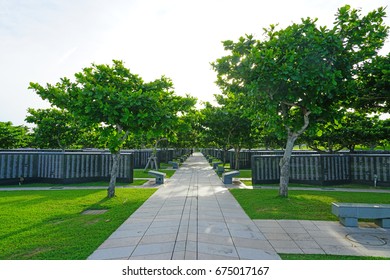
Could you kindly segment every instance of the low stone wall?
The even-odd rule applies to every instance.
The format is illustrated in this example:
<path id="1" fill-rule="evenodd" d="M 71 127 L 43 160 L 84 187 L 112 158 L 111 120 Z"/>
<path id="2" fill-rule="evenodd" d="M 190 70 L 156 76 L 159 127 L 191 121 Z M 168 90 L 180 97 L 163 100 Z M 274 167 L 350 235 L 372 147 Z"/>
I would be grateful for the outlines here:
<path id="1" fill-rule="evenodd" d="M 334 155 L 316 154 L 311 155 L 294 155 L 291 157 L 290 170 L 290 182 L 315 184 L 318 185 L 329 185 L 349 183 L 360 183 L 381 186 L 390 186 L 390 155 L 364 154 L 338 154 Z M 253 184 L 271 183 L 275 183 L 279 182 L 280 174 L 279 162 L 282 157 L 281 155 L 264 155 L 258 156 L 252 156 L 252 180 Z"/>
<path id="2" fill-rule="evenodd" d="M 0 152 L 0 184 L 11 184 L 40 182 L 57 183 L 68 183 L 87 182 L 101 180 L 109 180 L 112 162 L 111 154 L 107 152 L 22 152 Z M 118 181 L 133 183 L 133 173 L 134 159 L 132 153 L 121 153 L 119 164 Z"/>

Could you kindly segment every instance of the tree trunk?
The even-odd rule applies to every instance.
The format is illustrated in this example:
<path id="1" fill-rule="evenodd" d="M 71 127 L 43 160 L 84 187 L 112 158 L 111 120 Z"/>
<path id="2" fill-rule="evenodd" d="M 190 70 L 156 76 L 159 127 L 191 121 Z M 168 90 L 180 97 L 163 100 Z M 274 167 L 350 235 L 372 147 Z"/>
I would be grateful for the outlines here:
<path id="1" fill-rule="evenodd" d="M 240 152 L 240 148 L 234 148 L 235 152 L 235 170 L 239 170 L 240 166 L 239 167 L 240 162 L 239 158 Z"/>
<path id="2" fill-rule="evenodd" d="M 283 197 L 288 197 L 288 186 L 290 174 L 290 161 L 295 141 L 307 128 L 309 124 L 309 115 L 312 113 L 304 107 L 300 107 L 303 114 L 304 119 L 304 123 L 300 130 L 296 132 L 292 132 L 290 128 L 286 127 L 287 129 L 287 133 L 288 137 L 286 146 L 284 154 L 282 159 L 281 159 L 279 164 L 280 168 L 280 178 L 279 195 Z M 284 106 L 284 112 L 286 112 L 286 106 Z M 287 105 L 289 104 L 284 104 Z"/>
<path id="3" fill-rule="evenodd" d="M 296 137 L 294 134 L 289 134 L 288 137 L 286 146 L 283 157 L 282 158 L 279 163 L 280 169 L 280 180 L 279 195 L 283 197 L 288 197 L 288 186 L 290 174 L 290 161 Z"/>
<path id="4" fill-rule="evenodd" d="M 120 152 L 116 152 L 118 153 L 112 153 L 112 160 L 111 176 L 109 186 L 107 192 L 108 199 L 109 198 L 111 198 L 115 196 L 115 191 L 116 179 L 118 174 L 119 168 L 119 164 Z"/>

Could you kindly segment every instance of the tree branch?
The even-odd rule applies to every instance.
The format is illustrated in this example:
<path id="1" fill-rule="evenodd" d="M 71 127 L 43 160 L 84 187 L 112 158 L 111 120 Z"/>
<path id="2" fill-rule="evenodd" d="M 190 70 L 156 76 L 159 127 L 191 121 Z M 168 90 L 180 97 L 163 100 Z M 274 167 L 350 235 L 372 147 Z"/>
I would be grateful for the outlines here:
<path id="1" fill-rule="evenodd" d="M 308 108 L 302 107 L 301 108 L 304 115 L 304 124 L 301 128 L 296 134 L 297 134 L 297 136 L 301 135 L 307 128 L 309 124 L 310 120 L 309 121 L 309 116 L 311 113 L 312 112 L 306 109 Z"/>

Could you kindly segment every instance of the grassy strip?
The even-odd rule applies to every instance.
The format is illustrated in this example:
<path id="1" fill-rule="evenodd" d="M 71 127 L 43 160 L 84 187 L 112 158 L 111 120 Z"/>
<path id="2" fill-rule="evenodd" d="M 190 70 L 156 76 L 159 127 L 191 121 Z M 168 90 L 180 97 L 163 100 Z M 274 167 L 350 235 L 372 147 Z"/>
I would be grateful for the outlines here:
<path id="1" fill-rule="evenodd" d="M 251 219 L 288 219 L 311 220 L 323 220 L 332 221 L 338 218 L 331 213 L 331 202 L 338 202 L 367 203 L 390 203 L 390 193 L 373 193 L 333 192 L 303 191 L 296 191 L 290 190 L 288 199 L 278 196 L 278 190 L 255 189 L 251 190 L 245 189 L 230 189 L 231 192 Z"/>
<path id="2" fill-rule="evenodd" d="M 279 255 L 282 259 L 283 260 L 389 260 L 390 258 L 375 257 L 365 256 L 355 256 L 335 255 L 315 254 L 279 254 Z"/>
<path id="3" fill-rule="evenodd" d="M 64 187 L 62 186 L 71 187 L 76 187 L 81 186 L 79 187 L 91 186 L 104 187 L 108 187 L 109 183 L 110 182 L 99 181 L 97 182 L 87 182 L 83 183 L 65 184 L 59 184 L 39 183 L 28 184 L 16 185 L 8 185 L 0 186 L 2 188 L 6 188 L 31 187 Z M 134 186 L 140 186 L 149 181 L 147 180 L 135 180 L 131 183 L 116 182 L 116 186 L 123 186 L 127 187 Z"/>
<path id="4" fill-rule="evenodd" d="M 335 189 L 345 188 L 346 189 L 380 189 L 389 190 L 389 187 L 375 187 L 371 185 L 359 184 L 344 184 L 327 186 L 323 186 L 310 184 L 290 183 L 289 182 L 289 187 L 293 187 L 314 188 Z M 252 184 L 252 180 L 242 180 L 240 181 L 246 185 L 246 186 L 263 187 L 279 187 L 279 183 L 256 184 L 254 185 Z"/>
<path id="5" fill-rule="evenodd" d="M 85 259 L 141 205 L 157 189 L 116 189 L 116 198 L 106 199 L 106 190 L 39 191 L 7 192 L 0 192 L 0 259 L 4 260 L 17 259 L 62 259 L 66 260 L 77 259 Z M 108 209 L 104 214 L 94 215 L 84 215 L 80 213 L 89 209 Z"/>

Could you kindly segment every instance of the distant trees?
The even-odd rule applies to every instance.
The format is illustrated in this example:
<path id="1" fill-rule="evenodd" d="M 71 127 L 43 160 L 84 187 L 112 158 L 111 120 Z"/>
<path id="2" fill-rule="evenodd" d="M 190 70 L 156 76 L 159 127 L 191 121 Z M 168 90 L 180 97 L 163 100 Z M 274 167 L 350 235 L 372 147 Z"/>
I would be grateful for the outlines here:
<path id="1" fill-rule="evenodd" d="M 215 95 L 217 101 L 219 105 L 213 107 L 210 103 L 206 103 L 204 108 L 201 112 L 203 116 L 201 123 L 204 129 L 204 139 L 210 143 L 220 148 L 224 151 L 224 162 L 227 149 L 233 148 L 235 153 L 235 169 L 239 169 L 239 155 L 242 148 L 251 148 L 259 144 L 255 137 L 259 135 L 254 132 L 254 127 L 252 124 L 252 120 L 243 114 L 243 106 L 235 95 L 224 94 L 226 95 Z"/>
<path id="2" fill-rule="evenodd" d="M 25 126 L 15 126 L 10 122 L 0 122 L 0 148 L 3 149 L 7 149 L 22 148 L 29 147 L 31 143 L 31 138 L 29 134 L 29 129 Z"/>
<path id="3" fill-rule="evenodd" d="M 67 111 L 54 108 L 44 109 L 35 109 L 29 108 L 27 117 L 25 118 L 26 122 L 34 125 L 32 136 L 32 145 L 35 147 L 51 149 L 61 149 L 63 150 L 73 148 L 98 147 L 100 146 L 98 142 L 98 136 L 92 127 L 87 128 L 72 115 Z"/>

